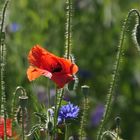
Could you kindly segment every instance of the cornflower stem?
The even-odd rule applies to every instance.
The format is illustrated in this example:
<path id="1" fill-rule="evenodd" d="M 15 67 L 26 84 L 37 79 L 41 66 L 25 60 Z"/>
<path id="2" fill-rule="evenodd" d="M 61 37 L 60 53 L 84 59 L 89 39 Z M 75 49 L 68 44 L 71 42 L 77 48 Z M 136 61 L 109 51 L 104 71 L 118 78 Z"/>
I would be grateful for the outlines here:
<path id="1" fill-rule="evenodd" d="M 99 130 L 97 136 L 97 140 L 100 140 L 101 138 L 102 132 L 103 134 L 103 129 L 105 125 L 110 113 L 110 109 L 112 105 L 113 92 L 115 87 L 115 84 L 117 79 L 117 75 L 118 75 L 121 62 L 121 61 L 123 54 L 123 46 L 124 40 L 126 29 L 128 22 L 129 19 L 131 14 L 134 13 L 136 13 L 139 19 L 140 19 L 140 15 L 138 11 L 139 10 L 133 9 L 128 13 L 128 14 L 124 22 L 121 33 L 120 40 L 118 47 L 118 51 L 117 54 L 115 67 L 114 74 L 112 76 L 112 81 L 110 83 L 110 87 L 109 92 L 107 96 L 107 99 L 106 106 L 102 121 L 101 122 Z"/>
<path id="2" fill-rule="evenodd" d="M 68 140 L 68 125 L 65 121 L 65 136 L 64 140 Z"/>

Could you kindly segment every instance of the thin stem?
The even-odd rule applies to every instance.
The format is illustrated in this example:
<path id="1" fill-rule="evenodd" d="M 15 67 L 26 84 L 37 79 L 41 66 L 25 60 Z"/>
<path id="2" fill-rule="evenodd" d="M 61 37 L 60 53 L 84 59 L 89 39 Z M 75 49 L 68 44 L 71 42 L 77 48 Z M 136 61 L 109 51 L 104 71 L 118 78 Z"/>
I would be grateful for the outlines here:
<path id="1" fill-rule="evenodd" d="M 25 111 L 23 107 L 22 109 L 22 140 L 25 140 L 25 133 L 24 124 L 25 120 L 24 117 L 24 113 Z"/>
<path id="2" fill-rule="evenodd" d="M 88 96 L 84 96 L 83 103 L 83 111 L 80 124 L 79 135 L 79 140 L 82 140 L 85 136 L 86 138 L 85 125 L 86 127 L 87 117 L 89 105 L 89 101 L 87 97 Z"/>
<path id="3" fill-rule="evenodd" d="M 15 91 L 14 94 L 13 108 L 13 110 L 15 105 L 16 99 L 17 96 L 16 96 L 19 92 L 20 96 L 19 96 L 21 111 L 21 116 L 22 114 L 21 118 L 22 120 L 20 121 L 22 121 L 21 125 L 22 129 L 22 140 L 25 140 L 25 117 L 26 107 L 28 96 L 26 96 L 27 94 L 26 95 L 26 91 L 22 86 L 18 86 Z"/>
<path id="4" fill-rule="evenodd" d="M 68 51 L 67 58 L 69 59 L 70 54 L 70 50 L 71 36 L 71 4 L 70 0 L 69 1 L 69 5 L 68 16 L 69 14 L 68 19 Z"/>
<path id="5" fill-rule="evenodd" d="M 50 140 L 54 140 L 52 135 L 51 137 L 50 135 Z"/>
<path id="6" fill-rule="evenodd" d="M 65 139 L 63 140 L 68 140 L 68 125 L 65 121 Z"/>
<path id="7" fill-rule="evenodd" d="M 112 132 L 107 130 L 107 131 L 104 132 L 101 137 L 101 140 L 105 140 L 103 139 L 107 136 L 111 138 L 112 140 L 112 136 L 114 138 L 116 138 L 116 135 Z"/>
<path id="8" fill-rule="evenodd" d="M 59 109 L 61 105 L 63 95 L 64 91 L 64 89 L 61 89 L 60 94 L 59 92 L 60 97 L 58 97 L 58 89 L 56 89 L 55 103 L 55 107 L 54 118 L 54 133 L 56 133 L 57 127 L 56 129 L 57 124 L 58 112 Z M 59 100 L 58 101 L 58 99 L 59 99 Z"/>
<path id="9" fill-rule="evenodd" d="M 57 121 L 57 111 L 58 113 L 57 109 L 58 111 L 57 104 L 57 100 L 58 92 L 57 94 L 58 90 L 56 87 L 56 92 L 55 101 L 55 105 L 54 118 L 54 133 L 53 137 L 55 137 L 56 133 L 56 129 Z"/>
<path id="10" fill-rule="evenodd" d="M 107 99 L 105 112 L 104 113 L 103 119 L 100 125 L 100 126 L 97 136 L 97 140 L 100 140 L 103 130 L 105 124 L 109 115 L 111 106 L 112 104 L 113 90 L 114 92 L 115 84 L 117 79 L 117 75 L 119 72 L 120 65 L 122 56 L 123 48 L 124 37 L 125 35 L 126 29 L 128 22 L 129 19 L 131 14 L 134 13 L 136 13 L 138 17 L 139 18 L 140 18 L 140 14 L 139 13 L 136 9 L 132 9 L 128 14 L 124 22 L 123 28 L 121 34 L 120 41 L 118 46 L 118 50 L 116 60 L 115 68 L 111 83 L 110 84 L 110 89 L 107 97 L 108 97 Z"/>
<path id="11" fill-rule="evenodd" d="M 7 140 L 7 129 L 6 124 L 7 126 L 6 121 L 6 114 L 4 114 L 4 140 Z"/>
<path id="12" fill-rule="evenodd" d="M 48 101 L 48 108 L 50 108 L 50 87 L 49 80 L 47 80 L 47 89 Z M 50 132 L 47 132 L 47 136 L 49 136 L 46 138 L 51 139 L 52 136 L 48 133 Z M 48 115 L 48 119 L 50 123 L 50 115 Z"/>
<path id="13" fill-rule="evenodd" d="M 119 140 L 119 129 L 118 127 L 117 134 L 116 140 Z"/>
<path id="14" fill-rule="evenodd" d="M 64 93 L 64 89 L 62 89 L 60 94 L 58 106 L 58 111 L 59 109 L 60 108 L 63 97 Z"/>
<path id="15" fill-rule="evenodd" d="M 0 32 L 1 34 L 3 31 L 5 19 L 5 15 L 6 11 L 9 1 L 10 0 L 7 0 L 5 3 L 2 13 L 2 19 Z"/>
<path id="16" fill-rule="evenodd" d="M 72 15 L 72 7 L 71 0 L 66 0 L 66 6 L 67 4 L 66 8 L 67 12 L 66 10 L 66 26 L 65 41 L 65 55 L 67 59 L 70 59 L 71 47 L 71 40 L 72 34 L 71 36 L 72 32 L 71 34 L 71 29 L 72 17 L 71 19 Z"/>
<path id="17" fill-rule="evenodd" d="M 50 87 L 49 80 L 47 80 L 47 88 L 48 100 L 48 108 L 50 108 Z"/>
<path id="18" fill-rule="evenodd" d="M 9 1 L 7 0 L 4 5 L 4 7 L 2 13 L 2 19 L 0 31 L 0 49 L 1 53 L 0 51 L 1 57 L 1 68 L 0 72 L 1 70 L 0 74 L 1 80 L 0 78 L 1 84 L 1 103 L 0 114 L 4 116 L 4 140 L 7 140 L 7 132 L 6 128 L 7 130 L 6 123 L 6 116 L 7 118 L 6 113 L 6 101 L 5 86 L 5 82 L 4 77 L 5 71 L 6 57 L 6 53 L 5 38 L 5 33 L 3 31 L 4 26 L 5 18 L 6 11 L 8 4 Z"/>

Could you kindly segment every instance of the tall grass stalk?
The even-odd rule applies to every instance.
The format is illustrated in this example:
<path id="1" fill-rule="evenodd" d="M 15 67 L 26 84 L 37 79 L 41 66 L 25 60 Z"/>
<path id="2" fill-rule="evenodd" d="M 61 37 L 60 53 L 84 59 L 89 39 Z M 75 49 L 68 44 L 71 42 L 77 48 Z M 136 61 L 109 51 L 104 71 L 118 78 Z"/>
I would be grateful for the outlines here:
<path id="1" fill-rule="evenodd" d="M 118 47 L 118 50 L 116 58 L 114 73 L 113 73 L 111 82 L 110 83 L 110 87 L 108 95 L 107 93 L 107 98 L 105 110 L 102 121 L 101 122 L 97 135 L 97 140 L 101 140 L 101 136 L 103 132 L 103 130 L 105 126 L 110 113 L 110 111 L 112 104 L 112 100 L 115 87 L 115 85 L 117 80 L 117 76 L 119 72 L 121 62 L 123 54 L 123 49 L 124 51 L 123 45 L 126 31 L 128 23 L 128 21 L 130 17 L 131 14 L 134 13 L 138 16 L 139 22 L 140 20 L 140 15 L 138 11 L 139 10 L 133 9 L 128 13 L 128 14 L 124 22 L 121 33 L 120 40 Z"/>

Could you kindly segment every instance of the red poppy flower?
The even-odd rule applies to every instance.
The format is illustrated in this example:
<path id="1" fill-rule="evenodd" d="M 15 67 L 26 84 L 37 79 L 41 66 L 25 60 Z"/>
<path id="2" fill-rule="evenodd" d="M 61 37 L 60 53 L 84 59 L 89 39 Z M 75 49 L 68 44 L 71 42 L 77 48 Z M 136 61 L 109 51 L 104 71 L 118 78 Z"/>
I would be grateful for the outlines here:
<path id="1" fill-rule="evenodd" d="M 62 88 L 64 85 L 72 80 L 73 80 L 73 74 L 75 74 L 78 70 L 78 69 L 77 65 L 73 64 L 70 60 L 58 57 L 44 49 L 38 45 L 35 45 L 30 51 L 28 57 L 29 63 L 32 65 L 28 68 L 27 72 L 27 76 L 30 81 L 34 80 L 39 77 L 42 76 L 48 77 L 49 78 L 55 82 L 59 88 Z"/>
<path id="2" fill-rule="evenodd" d="M 12 135 L 12 119 L 6 119 L 6 133 L 7 137 L 11 137 Z M 4 118 L 2 117 L 0 117 L 0 138 L 4 139 Z"/>

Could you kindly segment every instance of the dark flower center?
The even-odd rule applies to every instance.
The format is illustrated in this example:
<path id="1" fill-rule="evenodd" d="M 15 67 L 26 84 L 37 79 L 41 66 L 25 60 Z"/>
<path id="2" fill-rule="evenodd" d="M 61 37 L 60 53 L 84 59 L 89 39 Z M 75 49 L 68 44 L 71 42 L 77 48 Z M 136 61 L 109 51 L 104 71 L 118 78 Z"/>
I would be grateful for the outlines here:
<path id="1" fill-rule="evenodd" d="M 60 72 L 62 69 L 62 67 L 60 63 L 58 63 L 54 66 L 52 66 L 52 73 L 56 72 Z"/>

